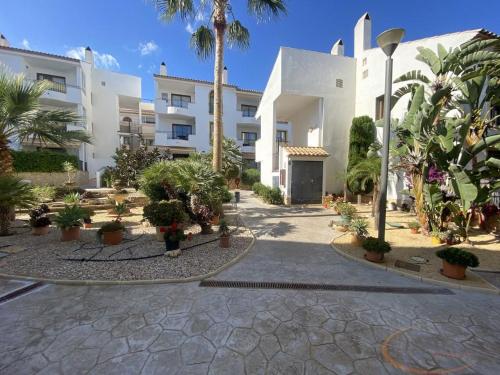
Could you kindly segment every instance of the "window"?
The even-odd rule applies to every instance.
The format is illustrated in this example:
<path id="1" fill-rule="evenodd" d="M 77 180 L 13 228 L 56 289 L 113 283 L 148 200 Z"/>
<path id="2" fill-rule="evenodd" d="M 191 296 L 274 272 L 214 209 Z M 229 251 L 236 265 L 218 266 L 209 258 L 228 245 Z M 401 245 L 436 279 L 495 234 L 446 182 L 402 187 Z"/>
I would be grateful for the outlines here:
<path id="1" fill-rule="evenodd" d="M 161 93 L 161 99 L 165 101 L 167 104 L 168 102 L 168 93 Z"/>
<path id="2" fill-rule="evenodd" d="M 189 103 L 191 102 L 191 97 L 186 95 L 172 94 L 171 97 L 171 102 L 172 106 L 176 107 L 187 108 Z"/>
<path id="3" fill-rule="evenodd" d="M 143 115 L 142 118 L 142 123 L 149 124 L 155 124 L 155 116 L 149 115 Z"/>
<path id="4" fill-rule="evenodd" d="M 243 146 L 255 146 L 255 142 L 257 139 L 257 133 L 255 132 L 241 132 L 241 138 L 243 142 Z"/>
<path id="5" fill-rule="evenodd" d="M 367 58 L 365 58 L 367 57 L 363 58 L 362 62 L 362 66 L 366 66 L 367 64 Z"/>
<path id="6" fill-rule="evenodd" d="M 339 88 L 343 88 L 343 80 L 341 79 L 336 79 L 336 87 Z"/>
<path id="7" fill-rule="evenodd" d="M 283 130 L 277 130 L 276 135 L 276 141 L 280 143 L 286 143 L 287 141 L 287 131 Z"/>
<path id="8" fill-rule="evenodd" d="M 364 79 L 368 77 L 368 70 L 364 70 L 362 74 L 362 78 Z"/>
<path id="9" fill-rule="evenodd" d="M 147 146 L 153 146 L 154 144 L 154 139 L 144 139 L 144 145 Z"/>
<path id="10" fill-rule="evenodd" d="M 214 112 L 214 91 L 212 90 L 209 95 L 209 114 L 213 114 Z"/>
<path id="11" fill-rule="evenodd" d="M 192 135 L 192 125 L 176 124 L 172 124 L 172 139 L 177 139 L 188 140 L 189 135 Z"/>
<path id="12" fill-rule="evenodd" d="M 379 120 L 383 118 L 384 108 L 384 95 L 382 95 L 376 98 L 376 103 L 375 120 Z"/>
<path id="13" fill-rule="evenodd" d="M 130 137 L 126 136 L 122 137 L 121 136 L 122 141 L 122 145 L 128 145 L 132 144 L 130 142 Z"/>
<path id="14" fill-rule="evenodd" d="M 66 84 L 65 77 L 57 76 L 52 75 L 43 73 L 37 73 L 37 80 L 41 80 L 50 82 L 49 90 L 65 93 L 66 93 Z"/>
<path id="15" fill-rule="evenodd" d="M 86 92 L 86 77 L 84 72 L 82 69 L 81 73 L 81 77 L 82 87 L 83 92 Z"/>
<path id="16" fill-rule="evenodd" d="M 243 117 L 255 117 L 256 111 L 257 111 L 257 107 L 252 105 L 248 105 L 242 104 L 241 107 L 241 109 Z"/>
<path id="17" fill-rule="evenodd" d="M 106 86 L 106 82 L 105 81 L 101 81 L 101 86 L 104 86 L 102 87 Z"/>

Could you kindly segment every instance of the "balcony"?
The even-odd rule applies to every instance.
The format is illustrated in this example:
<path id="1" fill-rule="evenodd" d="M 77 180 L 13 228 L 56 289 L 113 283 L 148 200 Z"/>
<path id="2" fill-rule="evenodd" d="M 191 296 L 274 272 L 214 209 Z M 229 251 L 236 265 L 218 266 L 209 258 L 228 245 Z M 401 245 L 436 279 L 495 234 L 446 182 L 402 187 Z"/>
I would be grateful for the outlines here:
<path id="1" fill-rule="evenodd" d="M 155 125 L 153 124 L 136 123 L 128 122 L 121 121 L 119 125 L 119 133 L 128 134 L 150 135 L 154 135 L 155 133 Z"/>
<path id="2" fill-rule="evenodd" d="M 170 115 L 174 115 L 188 117 L 195 117 L 193 110 L 194 102 L 184 102 L 186 101 L 172 102 L 170 103 L 163 99 L 155 99 L 155 112 L 162 114 Z"/>
<path id="3" fill-rule="evenodd" d="M 248 110 L 244 110 L 242 111 L 238 110 L 237 113 L 238 114 L 237 121 L 238 123 L 245 124 L 260 125 L 260 121 L 259 120 L 255 118 L 255 111 Z"/>
<path id="4" fill-rule="evenodd" d="M 255 153 L 255 146 L 256 140 L 240 139 L 238 139 L 237 142 L 241 149 L 241 152 L 246 153 Z"/>
<path id="5" fill-rule="evenodd" d="M 155 145 L 159 146 L 180 147 L 195 147 L 196 134 L 186 134 L 185 132 L 165 131 L 159 131 L 157 130 L 155 134 Z"/>

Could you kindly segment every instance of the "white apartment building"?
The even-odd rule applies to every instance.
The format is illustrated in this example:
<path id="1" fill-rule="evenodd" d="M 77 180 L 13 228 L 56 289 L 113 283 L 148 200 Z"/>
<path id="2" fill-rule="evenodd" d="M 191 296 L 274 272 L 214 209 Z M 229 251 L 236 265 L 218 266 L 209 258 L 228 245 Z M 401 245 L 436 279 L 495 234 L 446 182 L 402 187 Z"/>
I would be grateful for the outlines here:
<path id="1" fill-rule="evenodd" d="M 23 74 L 26 80 L 45 80 L 51 83 L 50 89 L 45 92 L 40 100 L 43 108 L 61 109 L 73 111 L 83 118 L 79 124 L 67 125 L 68 129 L 85 130 L 92 136 L 92 144 L 69 144 L 67 151 L 78 156 L 82 169 L 89 171 L 90 176 L 102 168 L 113 164 L 112 156 L 121 144 L 135 145 L 139 143 L 152 144 L 154 137 L 154 118 L 153 103 L 141 103 L 141 78 L 134 76 L 96 68 L 92 50 L 87 47 L 84 61 L 63 56 L 10 47 L 9 43 L 3 35 L 0 41 L 0 67 L 13 74 Z M 21 144 L 12 144 L 14 148 L 32 149 L 43 148 L 61 150 L 56 144 L 39 144 L 27 140 Z"/>
<path id="2" fill-rule="evenodd" d="M 211 148 L 213 125 L 213 82 L 172 76 L 167 74 L 166 64 L 162 63 L 160 67 L 160 74 L 154 75 L 155 87 L 156 94 L 154 104 L 156 117 L 155 146 L 167 149 L 176 157 L 181 157 L 195 151 L 200 152 L 208 152 Z M 225 67 L 223 74 L 223 136 L 237 140 L 247 164 L 254 165 L 255 155 L 255 142 L 260 136 L 260 122 L 255 116 L 262 94 L 257 91 L 243 89 L 228 83 L 228 71 Z"/>
<path id="3" fill-rule="evenodd" d="M 339 39 L 333 46 L 330 53 L 326 53 L 282 47 L 279 52 L 262 97 L 257 116 L 261 121 L 261 137 L 256 144 L 256 161 L 261 163 L 261 180 L 263 184 L 280 187 L 287 203 L 320 202 L 325 192 L 341 192 L 343 187 L 342 175 L 347 163 L 349 132 L 353 117 L 367 115 L 376 120 L 382 119 L 384 101 L 385 63 L 386 57 L 379 47 L 372 46 L 371 20 L 367 12 L 358 21 L 354 29 L 354 57 L 345 56 L 343 42 Z M 420 69 L 427 75 L 432 75 L 427 66 L 415 59 L 417 47 L 422 46 L 436 50 L 438 42 L 446 48 L 456 47 L 473 38 L 490 38 L 492 34 L 482 29 L 478 29 L 401 42 L 393 56 L 394 61 L 393 78 L 397 77 L 411 70 Z M 388 191 L 388 200 L 396 200 L 403 185 L 393 175 Z M 393 109 L 391 117 L 401 119 L 405 114 L 409 97 L 400 100 Z M 286 145 L 278 141 L 281 122 L 288 122 L 290 136 Z M 376 128 L 381 139 L 382 128 Z"/>

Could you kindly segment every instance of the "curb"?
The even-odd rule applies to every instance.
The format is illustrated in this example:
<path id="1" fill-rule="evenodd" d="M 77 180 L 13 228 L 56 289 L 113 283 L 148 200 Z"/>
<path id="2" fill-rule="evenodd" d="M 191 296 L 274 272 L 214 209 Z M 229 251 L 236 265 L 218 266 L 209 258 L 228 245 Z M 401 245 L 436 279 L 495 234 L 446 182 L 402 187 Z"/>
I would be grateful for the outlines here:
<path id="1" fill-rule="evenodd" d="M 458 285 L 451 282 L 444 281 L 432 279 L 416 275 L 411 274 L 389 267 L 385 265 L 368 262 L 358 258 L 350 254 L 344 252 L 334 246 L 334 242 L 337 237 L 331 240 L 330 245 L 335 252 L 347 259 L 369 266 L 398 274 L 402 276 L 410 278 L 421 282 L 425 282 L 446 287 L 474 292 L 480 292 L 497 295 L 500 295 L 500 290 L 496 287 L 482 278 L 478 275 L 486 284 L 490 285 L 494 289 L 488 289 L 480 287 L 469 286 L 465 285 Z"/>
<path id="2" fill-rule="evenodd" d="M 252 237 L 252 240 L 248 247 L 241 253 L 230 261 L 217 269 L 211 272 L 201 275 L 178 279 L 165 279 L 143 280 L 77 280 L 44 278 L 0 273 L 0 279 L 6 279 L 30 281 L 38 281 L 51 284 L 81 286 L 126 285 L 145 285 L 164 284 L 187 283 L 201 280 L 212 277 L 223 271 L 236 263 L 245 256 L 247 255 L 256 242 L 256 238 L 253 232 L 246 224 L 242 217 L 238 214 L 245 227 L 250 233 Z"/>

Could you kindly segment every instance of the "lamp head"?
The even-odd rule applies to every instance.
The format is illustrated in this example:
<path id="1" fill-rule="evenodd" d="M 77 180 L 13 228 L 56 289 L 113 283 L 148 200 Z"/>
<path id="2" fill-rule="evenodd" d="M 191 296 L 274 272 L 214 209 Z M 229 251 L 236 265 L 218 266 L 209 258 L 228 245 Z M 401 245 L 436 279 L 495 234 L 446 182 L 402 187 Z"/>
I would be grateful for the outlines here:
<path id="1" fill-rule="evenodd" d="M 376 41 L 379 46 L 388 57 L 392 56 L 397 47 L 404 36 L 405 30 L 401 28 L 393 28 L 395 29 L 390 29 L 383 32 L 377 36 Z"/>

